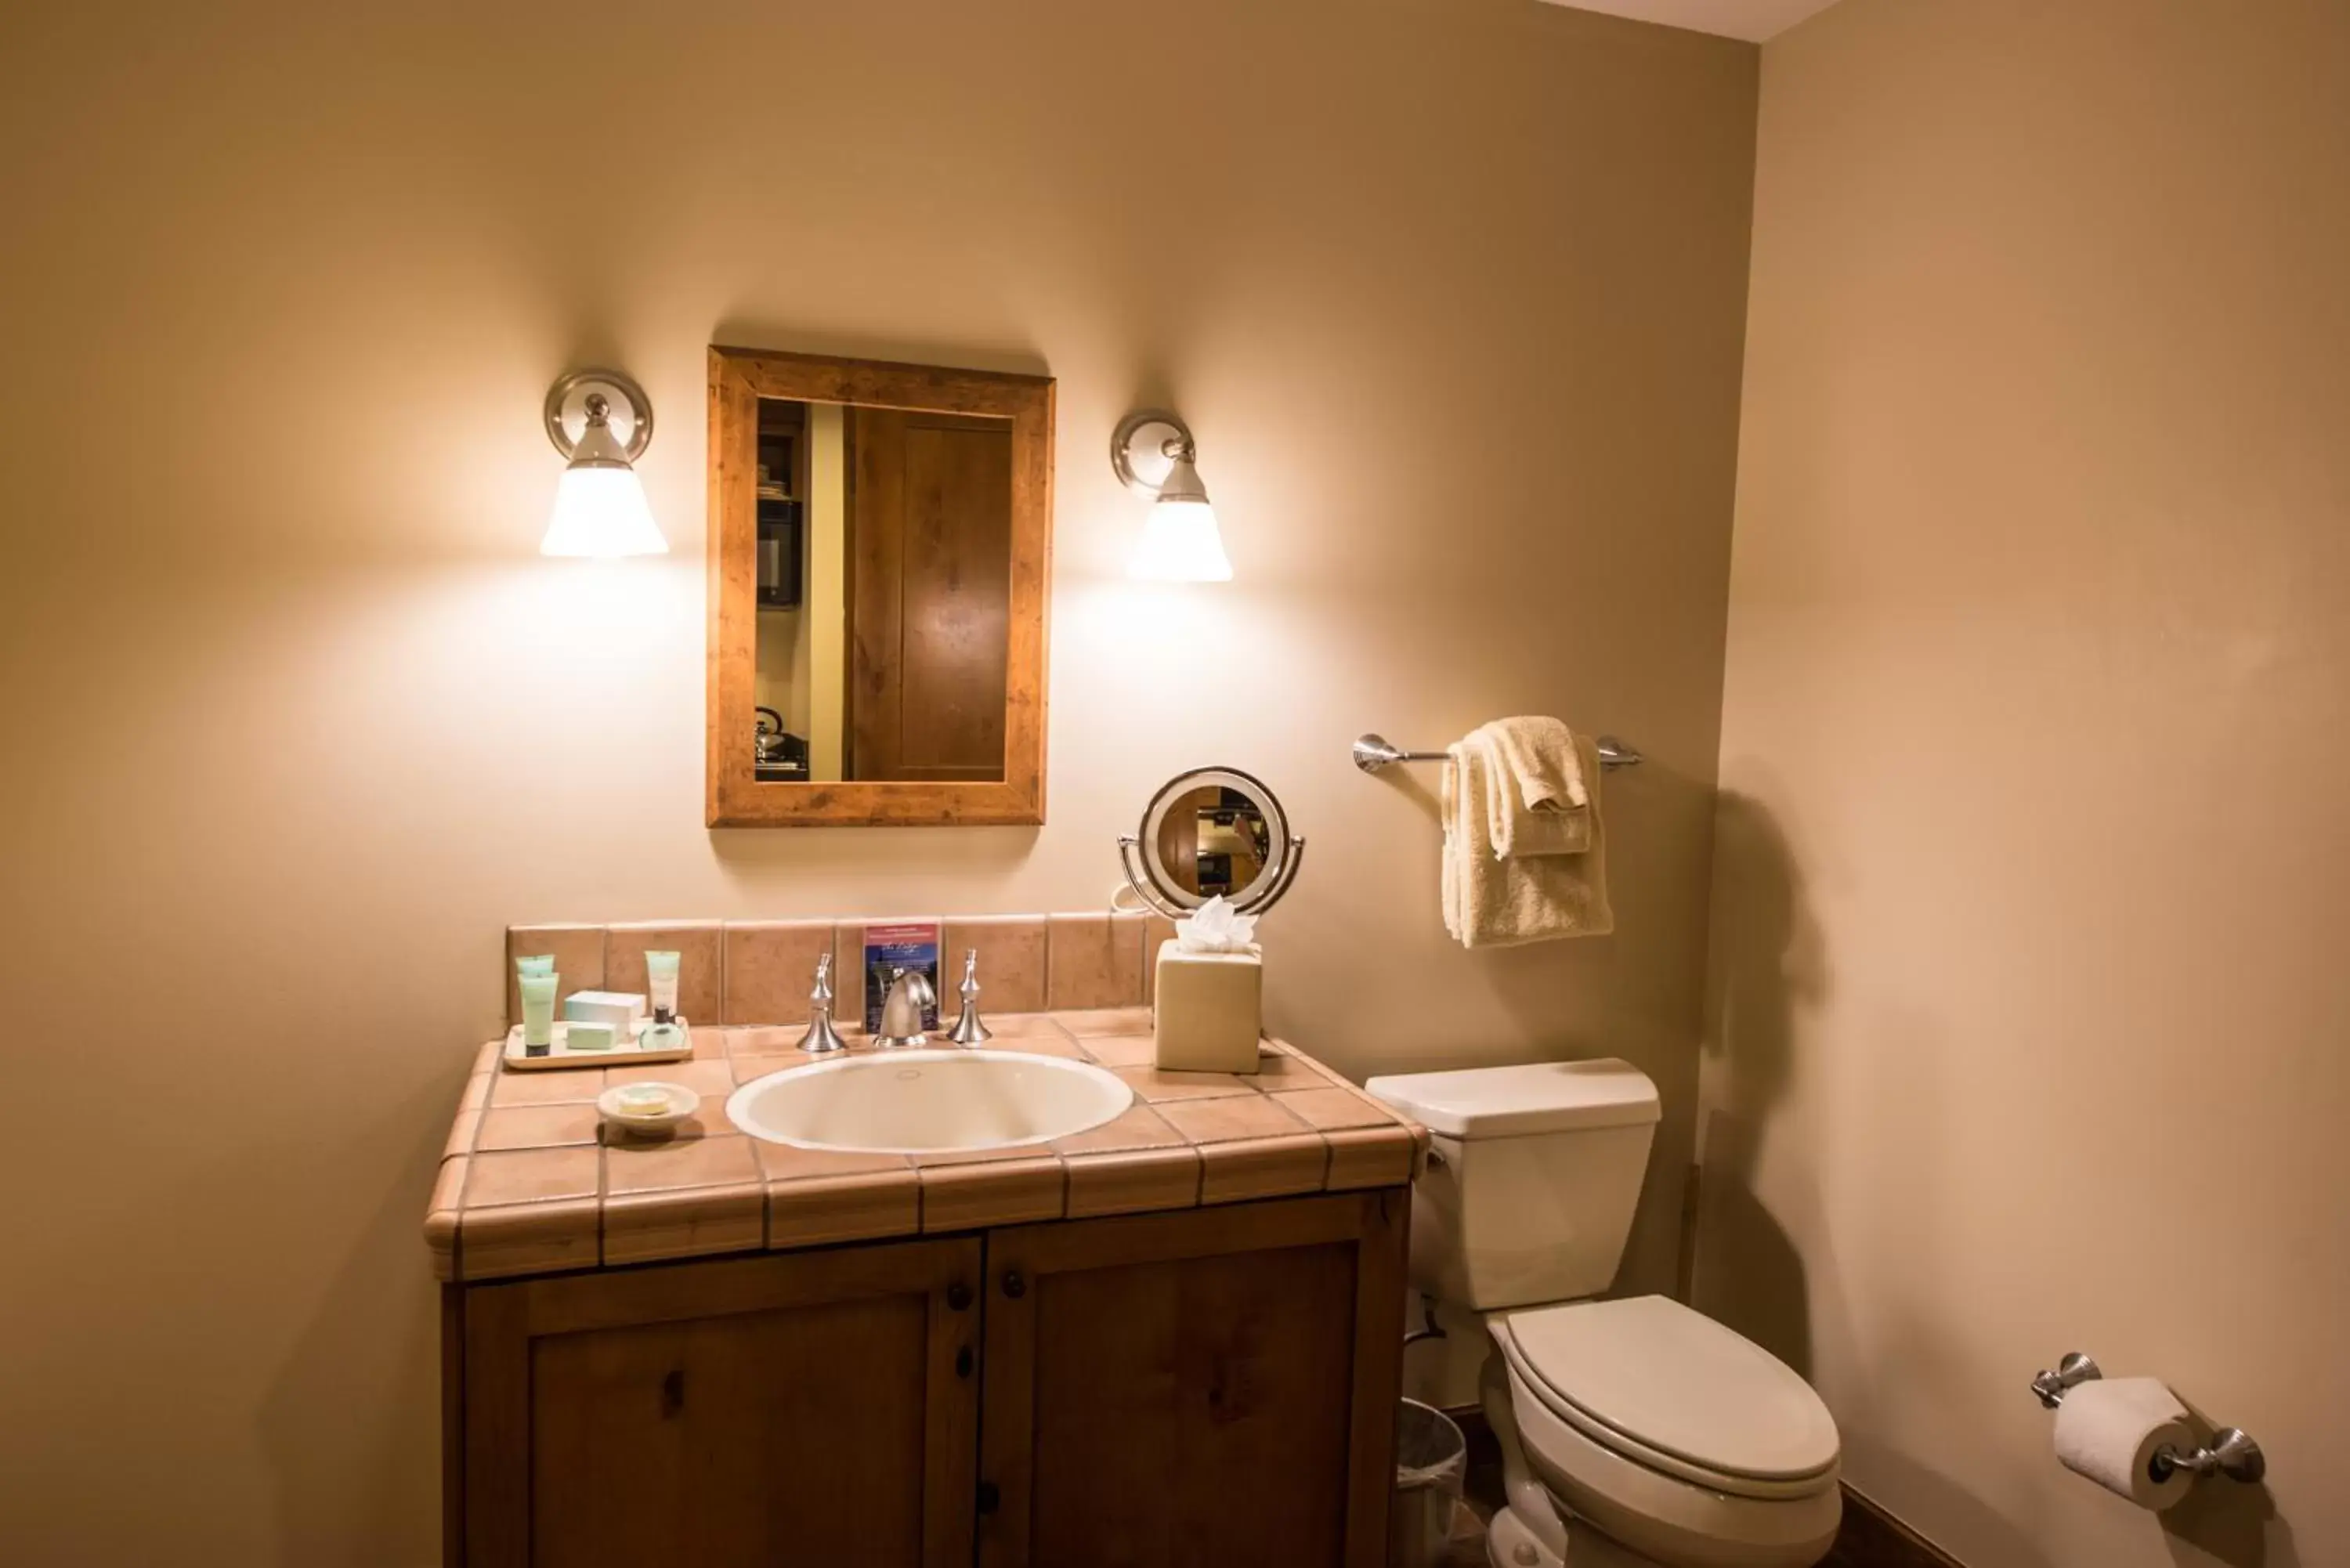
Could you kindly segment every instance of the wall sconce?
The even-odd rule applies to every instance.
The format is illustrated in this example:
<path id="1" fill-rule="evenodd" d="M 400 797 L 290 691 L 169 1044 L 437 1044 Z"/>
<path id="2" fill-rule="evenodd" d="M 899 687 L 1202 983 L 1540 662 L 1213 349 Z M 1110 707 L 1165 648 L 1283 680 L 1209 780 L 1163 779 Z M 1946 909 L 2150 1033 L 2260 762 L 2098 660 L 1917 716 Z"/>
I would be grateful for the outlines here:
<path id="1" fill-rule="evenodd" d="M 1125 417 L 1112 436 L 1111 453 L 1115 472 L 1126 485 L 1154 498 L 1141 545 L 1130 566 L 1130 576 L 1144 580 L 1191 582 L 1232 580 L 1233 574 L 1209 498 L 1195 469 L 1195 447 L 1191 431 L 1176 414 L 1157 410 L 1140 410 Z"/>
<path id="2" fill-rule="evenodd" d="M 604 558 L 665 553 L 669 550 L 632 464 L 648 447 L 653 424 L 650 401 L 639 386 L 624 374 L 601 369 L 569 372 L 556 382 L 546 400 L 545 419 L 550 441 L 568 461 L 541 546 L 543 556 Z"/>

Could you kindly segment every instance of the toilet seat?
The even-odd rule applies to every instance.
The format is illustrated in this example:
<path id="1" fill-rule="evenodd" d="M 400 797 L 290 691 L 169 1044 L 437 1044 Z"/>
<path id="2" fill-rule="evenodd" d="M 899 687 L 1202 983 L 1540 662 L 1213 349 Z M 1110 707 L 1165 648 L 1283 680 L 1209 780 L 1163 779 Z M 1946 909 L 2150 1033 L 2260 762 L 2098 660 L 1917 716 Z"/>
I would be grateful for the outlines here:
<path id="1" fill-rule="evenodd" d="M 1662 1476 L 1731 1496 L 1766 1501 L 1800 1501 L 1835 1487 L 1840 1446 L 1832 1418 L 1809 1386 L 1777 1358 L 1725 1327 L 1662 1296 L 1565 1303 L 1494 1314 L 1488 1324 L 1519 1389 L 1588 1442 Z"/>

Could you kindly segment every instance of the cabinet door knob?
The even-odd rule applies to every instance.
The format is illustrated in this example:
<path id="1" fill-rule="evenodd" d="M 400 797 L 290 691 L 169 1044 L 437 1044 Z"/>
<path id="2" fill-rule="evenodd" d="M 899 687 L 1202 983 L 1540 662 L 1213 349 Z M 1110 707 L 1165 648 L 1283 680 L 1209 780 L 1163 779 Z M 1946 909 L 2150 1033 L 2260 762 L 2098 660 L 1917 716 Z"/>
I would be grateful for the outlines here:
<path id="1" fill-rule="evenodd" d="M 976 1499 L 977 1511 L 983 1515 L 993 1515 L 1000 1506 L 1000 1494 L 996 1484 L 990 1481 L 982 1481 L 978 1487 Z"/>
<path id="2" fill-rule="evenodd" d="M 946 1292 L 946 1303 L 953 1312 L 963 1312 L 971 1306 L 972 1298 L 970 1288 L 960 1280 L 951 1283 Z"/>
<path id="3" fill-rule="evenodd" d="M 971 1376 L 973 1366 L 973 1354 L 970 1346 L 964 1345 L 958 1350 L 955 1364 L 956 1376 L 960 1378 L 967 1378 Z"/>
<path id="4" fill-rule="evenodd" d="M 1003 1275 L 1002 1285 L 1003 1293 L 1007 1298 L 1018 1299 L 1025 1295 L 1026 1282 L 1022 1273 L 1016 1270 L 1009 1270 Z"/>

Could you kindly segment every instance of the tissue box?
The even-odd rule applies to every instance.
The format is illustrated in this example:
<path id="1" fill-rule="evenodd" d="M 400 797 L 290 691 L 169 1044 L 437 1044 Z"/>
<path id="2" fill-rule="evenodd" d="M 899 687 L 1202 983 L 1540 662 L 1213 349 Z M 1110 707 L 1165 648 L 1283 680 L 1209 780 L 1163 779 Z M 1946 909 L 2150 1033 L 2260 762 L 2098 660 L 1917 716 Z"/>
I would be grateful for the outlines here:
<path id="1" fill-rule="evenodd" d="M 1228 952 L 1187 952 L 1176 940 L 1167 940 L 1158 950 L 1155 972 L 1154 1042 L 1156 1066 L 1166 1071 L 1253 1073 L 1258 1071 L 1262 1013 L 1262 950 L 1253 944 L 1243 950 Z"/>
<path id="2" fill-rule="evenodd" d="M 571 1023 L 608 1023 L 619 1038 L 626 1040 L 633 1024 L 643 1017 L 647 998 L 641 993 L 623 993 L 597 991 L 582 991 L 571 993 L 563 1002 L 565 1021 Z"/>

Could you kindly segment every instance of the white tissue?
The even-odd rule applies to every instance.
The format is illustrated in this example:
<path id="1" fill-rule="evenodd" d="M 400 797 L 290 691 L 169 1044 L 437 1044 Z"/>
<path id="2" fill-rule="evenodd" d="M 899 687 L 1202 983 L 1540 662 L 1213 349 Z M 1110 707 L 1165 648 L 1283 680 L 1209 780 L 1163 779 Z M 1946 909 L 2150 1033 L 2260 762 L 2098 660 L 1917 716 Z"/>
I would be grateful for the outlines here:
<path id="1" fill-rule="evenodd" d="M 2192 1486 L 2192 1473 L 2172 1467 L 2159 1482 L 2153 1478 L 2152 1463 L 2157 1450 L 2167 1445 L 2178 1453 L 2191 1453 L 2197 1446 L 2185 1421 L 2187 1412 L 2170 1390 L 2157 1378 L 2094 1379 L 2067 1390 L 2054 1421 L 2054 1449 L 2062 1464 L 2144 1508 L 2160 1511 L 2179 1501 Z"/>
<path id="2" fill-rule="evenodd" d="M 1183 951 L 1201 953 L 1246 951 L 1251 946 L 1256 917 L 1240 914 L 1221 894 L 1211 898 L 1190 918 L 1175 922 L 1175 939 Z"/>

